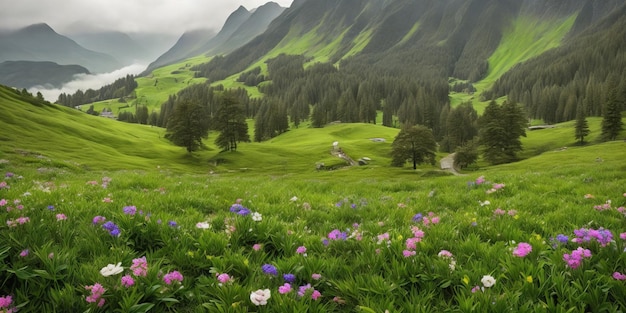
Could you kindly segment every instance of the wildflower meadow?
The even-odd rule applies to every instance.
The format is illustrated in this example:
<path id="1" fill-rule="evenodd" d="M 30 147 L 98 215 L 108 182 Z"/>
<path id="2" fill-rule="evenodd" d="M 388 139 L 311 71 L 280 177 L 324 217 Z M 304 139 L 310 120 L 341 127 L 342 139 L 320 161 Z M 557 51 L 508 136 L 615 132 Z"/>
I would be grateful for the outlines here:
<path id="1" fill-rule="evenodd" d="M 0 312 L 471 312 L 622 312 L 626 307 L 626 180 L 618 160 L 579 166 L 545 166 L 541 171 L 524 164 L 453 176 L 418 177 L 405 170 L 391 177 L 382 169 L 367 171 L 314 172 L 297 175 L 273 175 L 246 173 L 179 174 L 163 170 L 102 172 L 30 167 L 8 161 L 0 163 L 0 260 Z"/>

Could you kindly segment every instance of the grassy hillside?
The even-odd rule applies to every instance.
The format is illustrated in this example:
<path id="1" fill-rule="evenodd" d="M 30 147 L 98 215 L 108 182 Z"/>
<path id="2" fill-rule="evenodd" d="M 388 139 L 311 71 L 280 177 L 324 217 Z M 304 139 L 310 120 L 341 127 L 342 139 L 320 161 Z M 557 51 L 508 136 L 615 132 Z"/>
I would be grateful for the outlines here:
<path id="1" fill-rule="evenodd" d="M 477 90 L 473 95 L 461 93 L 451 93 L 450 97 L 452 106 L 468 101 L 473 102 L 475 109 L 481 114 L 488 102 L 484 102 L 478 101 L 478 96 L 484 90 L 489 89 L 498 78 L 517 64 L 539 55 L 548 50 L 559 46 L 562 40 L 571 28 L 576 18 L 576 14 L 564 19 L 540 20 L 534 17 L 521 16 L 516 19 L 505 33 L 498 47 L 488 60 L 489 64 L 489 69 L 486 77 L 480 81 L 474 84 Z"/>
<path id="2" fill-rule="evenodd" d="M 94 108 L 97 112 L 101 112 L 105 107 L 117 115 L 121 111 L 128 111 L 135 112 L 134 104 L 146 105 L 150 111 L 154 110 L 158 111 L 161 104 L 167 100 L 170 95 L 175 95 L 181 90 L 191 84 L 202 83 L 207 80 L 204 78 L 194 78 L 194 72 L 190 70 L 192 66 L 210 61 L 210 57 L 200 55 L 177 63 L 159 68 L 152 71 L 151 75 L 136 78 L 138 85 L 135 91 L 136 99 L 131 99 L 126 103 L 122 103 L 115 99 L 107 100 L 93 103 Z M 89 103 L 82 107 L 89 107 Z"/>
<path id="3" fill-rule="evenodd" d="M 368 175 L 384 175 L 413 172 L 406 169 L 390 168 L 390 148 L 398 130 L 377 125 L 365 124 L 335 124 L 320 128 L 299 127 L 269 141 L 261 143 L 242 143 L 237 152 L 220 153 L 213 143 L 216 133 L 212 132 L 205 142 L 207 149 L 191 154 L 186 153 L 184 148 L 174 146 L 164 138 L 165 129 L 134 124 L 128 124 L 86 114 L 57 105 L 36 105 L 7 88 L 0 88 L 0 107 L 3 113 L 0 117 L 3 130 L 0 136 L 0 157 L 20 159 L 27 163 L 36 163 L 43 167 L 55 166 L 76 169 L 112 170 L 135 169 L 147 170 L 156 168 L 201 173 L 211 171 L 223 173 L 236 172 L 248 172 L 260 174 L 295 173 L 305 174 L 314 172 L 316 164 L 322 163 L 331 168 L 345 167 L 344 161 L 330 154 L 333 142 L 338 141 L 341 148 L 354 160 L 365 157 L 372 159 L 370 165 L 349 171 L 356 174 L 366 171 Z M 524 150 L 520 157 L 530 158 L 545 152 L 556 151 L 564 147 L 571 147 L 576 145 L 573 134 L 573 122 L 559 124 L 554 128 L 527 132 L 528 136 L 523 139 Z M 589 143 L 597 143 L 600 131 L 601 118 L 588 118 L 591 134 L 586 138 Z M 424 164 L 419 171 L 428 171 L 438 169 Z M 384 142 L 371 140 L 380 137 Z M 252 133 L 254 127 L 252 122 L 249 129 Z"/>

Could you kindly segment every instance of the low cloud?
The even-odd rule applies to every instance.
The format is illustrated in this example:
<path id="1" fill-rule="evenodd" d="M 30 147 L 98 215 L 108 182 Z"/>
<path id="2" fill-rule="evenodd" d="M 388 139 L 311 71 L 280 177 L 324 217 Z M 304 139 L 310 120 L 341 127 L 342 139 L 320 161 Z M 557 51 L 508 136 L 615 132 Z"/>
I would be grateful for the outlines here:
<path id="1" fill-rule="evenodd" d="M 75 79 L 65 84 L 60 88 L 47 88 L 43 86 L 36 86 L 29 89 L 28 91 L 33 94 L 41 92 L 45 99 L 51 102 L 55 102 L 61 93 L 72 94 L 79 90 L 84 91 L 88 89 L 92 89 L 97 90 L 104 86 L 112 83 L 116 80 L 129 74 L 135 75 L 139 74 L 146 69 L 146 65 L 140 64 L 133 64 L 109 73 L 93 74 L 79 74 L 75 75 Z"/>

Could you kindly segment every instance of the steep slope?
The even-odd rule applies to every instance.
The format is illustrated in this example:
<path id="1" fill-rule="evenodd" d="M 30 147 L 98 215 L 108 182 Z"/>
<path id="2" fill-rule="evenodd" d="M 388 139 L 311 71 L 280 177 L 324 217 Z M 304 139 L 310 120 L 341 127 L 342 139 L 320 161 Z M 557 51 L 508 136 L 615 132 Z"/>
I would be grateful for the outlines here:
<path id="1" fill-rule="evenodd" d="M 106 54 L 89 50 L 79 45 L 74 41 L 57 33 L 46 24 L 36 24 L 15 31 L 0 35 L 0 62 L 5 61 L 49 61 L 64 65 L 75 64 L 83 66 L 92 72 L 109 72 L 121 67 L 120 62 L 116 60 L 111 56 Z"/>
<path id="2" fill-rule="evenodd" d="M 50 86 L 60 88 L 63 84 L 72 80 L 76 74 L 90 74 L 87 69 L 78 65 L 60 65 L 53 62 L 17 61 L 5 61 L 0 64 L 0 84 L 18 88 L 30 88 L 34 86 Z"/>
<path id="3" fill-rule="evenodd" d="M 216 35 L 213 30 L 204 29 L 200 30 L 186 31 L 171 48 L 162 55 L 157 58 L 154 62 L 150 63 L 146 70 L 142 74 L 142 76 L 148 75 L 154 69 L 175 63 L 186 58 L 191 52 L 203 46 L 207 39 L 208 38 L 212 38 Z"/>
<path id="4" fill-rule="evenodd" d="M 221 30 L 216 35 L 197 33 L 193 35 L 187 33 L 168 51 L 148 66 L 142 75 L 147 75 L 153 70 L 159 67 L 172 64 L 185 59 L 203 54 L 212 55 L 217 55 L 227 53 L 243 45 L 259 34 L 263 33 L 271 21 L 282 13 L 286 9 L 273 2 L 269 2 L 251 11 L 241 6 L 229 16 Z"/>

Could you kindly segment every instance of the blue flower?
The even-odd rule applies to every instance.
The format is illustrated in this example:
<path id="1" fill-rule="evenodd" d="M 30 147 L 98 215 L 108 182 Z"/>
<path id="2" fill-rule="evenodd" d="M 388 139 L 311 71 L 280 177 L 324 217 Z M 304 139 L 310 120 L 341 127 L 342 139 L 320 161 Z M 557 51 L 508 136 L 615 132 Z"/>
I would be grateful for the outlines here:
<path id="1" fill-rule="evenodd" d="M 278 275 L 278 271 L 277 271 L 276 267 L 270 264 L 264 264 L 262 267 L 263 272 L 266 274 L 275 276 Z"/>
<path id="2" fill-rule="evenodd" d="M 297 277 L 293 274 L 289 273 L 283 275 L 283 280 L 284 278 L 285 282 L 291 283 L 295 282 L 296 278 Z"/>

